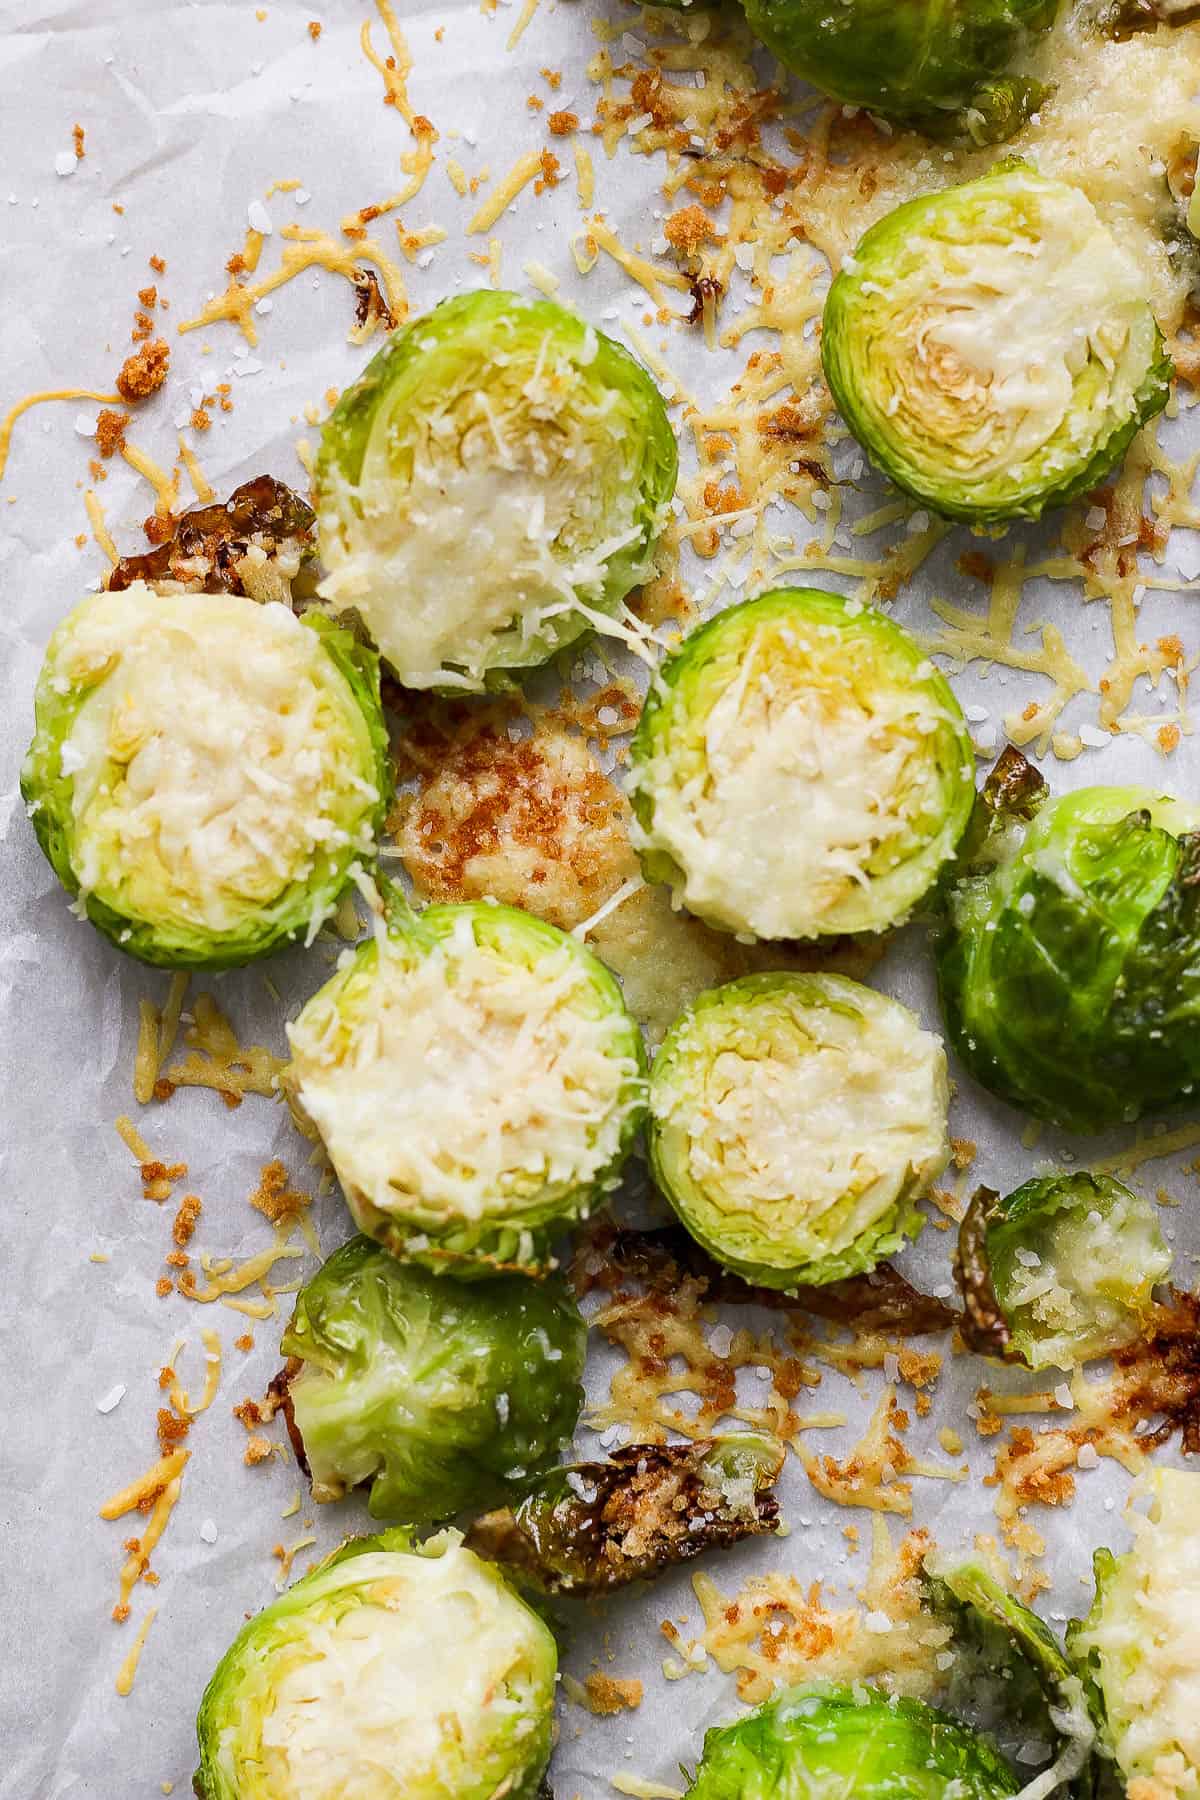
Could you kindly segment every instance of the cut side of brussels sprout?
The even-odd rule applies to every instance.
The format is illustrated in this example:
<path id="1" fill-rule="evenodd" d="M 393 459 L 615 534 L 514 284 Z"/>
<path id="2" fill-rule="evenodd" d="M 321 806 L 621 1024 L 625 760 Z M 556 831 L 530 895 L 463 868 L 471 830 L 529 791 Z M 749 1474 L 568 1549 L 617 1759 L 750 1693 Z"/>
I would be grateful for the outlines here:
<path id="1" fill-rule="evenodd" d="M 570 1440 L 582 1406 L 586 1327 L 566 1287 L 553 1277 L 535 1283 L 524 1276 L 498 1278 L 483 1289 L 397 1261 L 368 1237 L 357 1237 L 334 1253 L 301 1292 L 280 1349 L 291 1359 L 284 1384 L 289 1418 L 319 1501 L 339 1499 L 349 1488 L 369 1484 L 372 1516 L 407 1523 L 445 1520 L 464 1508 L 492 1505 L 553 1467 Z"/>
<path id="2" fill-rule="evenodd" d="M 610 612 L 652 571 L 652 551 L 675 487 L 678 451 L 662 400 L 650 376 L 621 346 L 555 303 L 486 290 L 449 300 L 396 333 L 339 401 L 323 431 L 315 472 L 315 496 L 326 575 L 321 592 L 336 612 L 354 609 L 404 686 L 479 691 L 511 671 L 535 667 L 590 628 L 589 613 Z"/>
<path id="3" fill-rule="evenodd" d="M 823 362 L 835 399 L 855 436 L 888 478 L 922 503 L 947 516 L 977 522 L 1034 517 L 1092 489 L 1117 466 L 1136 431 L 1166 405 L 1173 369 L 1150 306 L 1146 276 L 1131 253 L 1115 241 L 1082 191 L 1013 162 L 974 182 L 907 202 L 870 229 L 832 283 L 824 315 Z"/>
<path id="4" fill-rule="evenodd" d="M 314 550 L 315 516 L 309 504 L 284 484 L 265 474 L 237 487 L 226 502 L 215 502 L 180 514 L 171 538 L 147 553 L 122 558 L 111 571 L 107 585 L 114 592 L 142 581 L 161 593 L 196 591 L 242 594 L 259 601 L 290 600 L 292 581 Z"/>
<path id="5" fill-rule="evenodd" d="M 732 1724 L 711 1729 L 705 1735 L 703 1753 L 685 1800 L 776 1800 L 856 1795 L 878 1796 L 880 1800 L 999 1800 L 1017 1793 L 1021 1784 L 988 1739 L 918 1700 L 890 1697 L 868 1687 L 844 1688 L 816 1683 L 789 1689 Z"/>
<path id="6" fill-rule="evenodd" d="M 218 968 L 246 963 L 300 937 L 310 940 L 336 903 L 355 863 L 374 854 L 374 836 L 386 809 L 390 780 L 376 657 L 322 617 L 297 618 L 287 607 L 223 593 L 157 594 L 140 582 L 84 600 L 51 639 L 35 697 L 35 734 L 22 771 L 22 794 L 43 850 L 83 915 L 128 954 L 162 966 Z"/>
<path id="7" fill-rule="evenodd" d="M 348 1800 L 393 1800 L 398 1793 L 420 1800 L 533 1800 L 551 1751 L 557 1652 L 553 1635 L 492 1567 L 472 1555 L 453 1532 L 414 1548 L 406 1532 L 350 1541 L 244 1627 L 215 1671 L 202 1700 L 196 1727 L 201 1759 L 194 1783 L 199 1800 Z"/>
<path id="8" fill-rule="evenodd" d="M 637 824 L 635 839 L 647 878 L 671 885 L 674 901 L 718 927 L 758 937 L 802 939 L 884 929 L 901 921 L 929 888 L 967 825 L 974 799 L 974 756 L 962 715 L 949 685 L 907 633 L 873 608 L 814 590 L 781 588 L 727 610 L 692 634 L 664 664 L 651 688 L 633 744 L 631 785 Z"/>
<path id="9" fill-rule="evenodd" d="M 767 1288 L 831 1282 L 869 1269 L 921 1229 L 918 1203 L 947 1164 L 947 1075 L 942 1045 L 898 1002 L 845 978 L 829 975 L 759 975 L 704 993 L 675 1023 L 664 1042 L 651 1074 L 649 1144 L 654 1176 L 689 1232 L 723 1265 Z"/>
<path id="10" fill-rule="evenodd" d="M 1067 1370 L 1140 1337 L 1151 1313 L 1154 1286 L 1168 1276 L 1172 1258 L 1160 1231 L 1155 1205 L 1111 1177 L 1079 1173 L 1033 1179 L 1002 1199 L 981 1188 L 962 1224 L 967 1246 L 957 1261 L 961 1285 L 974 1289 L 974 1305 L 968 1302 L 967 1319 L 983 1321 L 984 1341 L 975 1342 L 969 1325 L 963 1332 L 971 1346 L 986 1353 L 1013 1353 L 1033 1369 L 1054 1366 Z"/>
<path id="11" fill-rule="evenodd" d="M 997 125 L 1011 112 L 1010 130 L 1020 123 L 1019 110 L 999 107 L 997 90 L 1021 90 L 1019 77 L 1010 83 L 995 81 L 1034 36 L 1040 35 L 1054 21 L 1058 0 L 838 0 L 745 0 L 746 15 L 751 28 L 787 68 L 837 100 L 942 132 L 953 127 L 980 142 L 994 142 L 1007 133 Z"/>
<path id="12" fill-rule="evenodd" d="M 949 893 L 949 920 L 938 950 L 939 984 L 949 1039 L 973 1076 L 1010 1103 L 1076 1132 L 1098 1132 L 1193 1093 L 1200 1064 L 1200 808 L 1146 789 L 1087 787 L 1046 804 L 1014 780 L 1011 760 L 1006 778 L 984 791 L 963 866 Z"/>
<path id="13" fill-rule="evenodd" d="M 1200 1788 L 1200 1652 L 1196 1639 L 1200 1608 L 1200 1475 L 1163 1469 L 1148 1478 L 1154 1498 L 1150 1515 L 1131 1514 L 1134 1547 L 1122 1556 L 1101 1548 L 1095 1555 L 1096 1598 L 1086 1619 L 1068 1628 L 1068 1645 L 1104 1713 L 1103 1737 L 1135 1800 L 1170 1800 L 1171 1796 L 1194 1795 Z"/>
<path id="14" fill-rule="evenodd" d="M 282 1081 L 299 1114 L 320 1134 L 359 1228 L 399 1257 L 466 1276 L 546 1267 L 552 1236 L 588 1213 L 596 1198 L 614 1186 L 644 1111 L 644 1050 L 614 978 L 576 939 L 514 908 L 478 903 L 434 908 L 380 929 L 308 1003 L 289 1031 L 293 1059 Z"/>
<path id="15" fill-rule="evenodd" d="M 786 1451 L 777 1440 L 748 1432 L 688 1444 L 632 1444 L 614 1453 L 608 1463 L 588 1463 L 554 1472 L 514 1508 L 501 1509 L 478 1519 L 465 1540 L 478 1554 L 506 1565 L 515 1578 L 545 1593 L 590 1594 L 608 1592 L 705 1553 L 776 1529 L 779 1507 L 769 1490 L 781 1471 Z"/>

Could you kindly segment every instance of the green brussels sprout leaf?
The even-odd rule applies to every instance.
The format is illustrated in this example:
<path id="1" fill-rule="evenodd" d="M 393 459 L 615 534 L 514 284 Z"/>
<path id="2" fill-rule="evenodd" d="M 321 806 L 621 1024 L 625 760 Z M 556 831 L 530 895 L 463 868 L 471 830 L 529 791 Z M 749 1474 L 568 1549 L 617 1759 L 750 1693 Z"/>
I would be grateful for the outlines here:
<path id="1" fill-rule="evenodd" d="M 335 611 L 354 610 L 403 686 L 477 692 L 510 682 L 514 672 L 538 666 L 618 609 L 628 592 L 652 573 L 654 545 L 676 487 L 677 447 L 661 396 L 648 374 L 623 347 L 556 303 L 487 290 L 454 297 L 393 333 L 359 379 L 345 390 L 324 428 L 313 479 L 326 577 L 320 591 Z"/>
<path id="2" fill-rule="evenodd" d="M 336 1499 L 355 1486 L 368 1485 L 373 1517 L 409 1523 L 445 1520 L 462 1509 L 494 1504 L 549 1470 L 569 1443 L 582 1405 L 586 1326 L 562 1281 L 501 1277 L 483 1289 L 396 1260 L 372 1240 L 359 1236 L 337 1250 L 301 1291 L 280 1348 L 290 1360 L 277 1389 L 317 1499 Z"/>
<path id="3" fill-rule="evenodd" d="M 552 1634 L 495 1570 L 465 1549 L 454 1532 L 415 1547 L 404 1530 L 347 1543 L 243 1627 L 208 1683 L 196 1721 L 201 1762 L 194 1783 L 199 1800 L 271 1800 L 302 1792 L 308 1800 L 386 1800 L 400 1791 L 432 1800 L 536 1800 L 552 1746 L 557 1653 Z"/>
<path id="4" fill-rule="evenodd" d="M 779 1507 L 769 1489 L 781 1471 L 786 1451 L 777 1440 L 747 1432 L 686 1444 L 633 1444 L 615 1452 L 609 1462 L 587 1463 L 553 1472 L 516 1506 L 485 1514 L 467 1533 L 466 1544 L 479 1555 L 504 1564 L 515 1578 L 549 1594 L 600 1594 L 655 1575 L 704 1552 L 775 1530 Z"/>
<path id="5" fill-rule="evenodd" d="M 919 502 L 945 516 L 979 524 L 1033 517 L 1090 491 L 1118 466 L 1137 430 L 1167 405 L 1173 368 L 1151 308 L 1145 270 L 1105 226 L 1083 191 L 1010 160 L 979 180 L 907 201 L 871 228 L 834 278 L 825 308 L 821 355 L 831 390 L 851 430 L 885 475 Z"/>

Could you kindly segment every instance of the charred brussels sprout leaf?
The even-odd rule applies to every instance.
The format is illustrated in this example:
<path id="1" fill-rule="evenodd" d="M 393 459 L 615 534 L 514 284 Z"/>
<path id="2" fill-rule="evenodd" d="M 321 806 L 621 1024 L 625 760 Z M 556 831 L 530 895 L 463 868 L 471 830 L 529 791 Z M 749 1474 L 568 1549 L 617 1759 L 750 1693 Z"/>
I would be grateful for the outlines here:
<path id="1" fill-rule="evenodd" d="M 947 1163 L 947 1081 L 943 1047 L 902 1005 L 849 979 L 831 975 L 757 975 L 706 992 L 671 1026 L 651 1075 L 649 1145 L 654 1176 L 686 1228 L 714 1258 L 752 1283 L 780 1289 L 835 1281 L 871 1269 L 923 1224 L 917 1205 Z"/>
<path id="2" fill-rule="evenodd" d="M 586 631 L 651 573 L 656 538 L 674 492 L 678 452 L 661 396 L 647 372 L 618 344 L 555 303 L 487 290 L 454 298 L 396 333 L 339 401 L 323 431 L 315 472 L 315 497 L 327 576 L 320 590 L 336 610 L 354 609 L 404 686 L 478 691 L 543 662 Z"/>
<path id="3" fill-rule="evenodd" d="M 1071 1368 L 1138 1338 L 1150 1317 L 1154 1284 L 1165 1279 L 1172 1263 L 1151 1202 L 1112 1178 L 1082 1173 L 1033 1179 L 1002 1199 L 981 1188 L 963 1221 L 958 1268 L 970 1323 L 963 1331 L 972 1347 L 986 1354 L 1014 1354 L 1032 1368 Z"/>
<path id="4" fill-rule="evenodd" d="M 996 121 L 1011 117 L 1010 130 L 1021 122 L 1017 98 L 1001 104 L 1000 93 L 1010 85 L 1016 97 L 1029 85 L 1016 76 L 1009 84 L 999 79 L 1027 45 L 1053 22 L 1058 0 L 837 0 L 744 0 L 749 25 L 787 68 L 838 100 L 921 126 L 940 136 L 953 130 L 982 142 L 997 142 Z"/>
<path id="5" fill-rule="evenodd" d="M 1132 1513 L 1133 1549 L 1121 1556 L 1102 1548 L 1094 1554 L 1095 1600 L 1087 1617 L 1068 1628 L 1068 1644 L 1103 1719 L 1102 1737 L 1130 1793 L 1168 1796 L 1194 1793 L 1200 1783 L 1200 1675 L 1194 1645 L 1200 1601 L 1200 1475 L 1160 1469 L 1150 1479 L 1154 1499 L 1149 1517 Z"/>
<path id="6" fill-rule="evenodd" d="M 554 1472 L 516 1506 L 485 1515 L 471 1528 L 466 1541 L 478 1554 L 507 1565 L 515 1577 L 546 1593 L 598 1594 L 647 1578 L 713 1548 L 721 1548 L 775 1529 L 779 1506 L 768 1490 L 781 1470 L 785 1452 L 777 1441 L 748 1432 L 691 1444 L 673 1445 L 633 1444 L 615 1453 L 608 1463 L 589 1463 Z"/>
<path id="7" fill-rule="evenodd" d="M 22 792 L 41 846 L 78 910 L 120 948 L 146 962 L 172 967 L 234 967 L 313 935 L 333 909 L 355 863 L 371 856 L 388 800 L 390 777 L 376 657 L 318 614 L 299 619 L 282 603 L 261 604 L 230 593 L 156 593 L 140 581 L 126 589 L 95 594 L 70 613 L 51 639 L 35 697 L 35 734 L 22 770 Z"/>
<path id="8" fill-rule="evenodd" d="M 492 1504 L 551 1468 L 571 1438 L 582 1404 L 586 1327 L 564 1284 L 553 1278 L 537 1283 L 523 1276 L 500 1278 L 483 1289 L 397 1261 L 369 1238 L 358 1237 L 337 1251 L 302 1290 L 281 1347 L 285 1355 L 302 1360 L 286 1379 L 290 1416 L 319 1499 L 336 1499 L 352 1487 L 369 1484 L 372 1516 L 407 1523 L 443 1520 L 465 1508 Z"/>
<path id="9" fill-rule="evenodd" d="M 871 229 L 835 278 L 826 303 L 822 354 L 833 395 L 854 434 L 886 476 L 923 504 L 948 517 L 983 523 L 1039 515 L 1090 490 L 1118 465 L 1137 429 L 1166 406 L 1173 369 L 1151 309 L 1146 279 L 1134 256 L 1109 233 L 1083 192 L 1014 162 L 968 184 L 922 197 L 899 207 Z"/>
<path id="10" fill-rule="evenodd" d="M 717 927 L 765 938 L 813 938 L 884 929 L 904 919 L 953 852 L 972 812 L 975 761 L 963 718 L 949 685 L 907 633 L 875 609 L 819 591 L 781 588 L 727 610 L 694 633 L 668 658 L 651 688 L 633 744 L 632 791 L 646 877 L 670 884 L 676 901 Z"/>
<path id="11" fill-rule="evenodd" d="M 1193 1091 L 1200 1068 L 1200 809 L 1140 788 L 1087 787 L 1032 810 L 1027 796 L 1008 812 L 1005 793 L 1019 790 L 1012 776 L 979 808 L 986 821 L 968 838 L 969 851 L 948 893 L 949 918 L 938 951 L 939 983 L 949 1038 L 975 1079 L 1012 1104 L 1074 1131 L 1096 1132 L 1182 1099 Z"/>
<path id="12" fill-rule="evenodd" d="M 787 1690 L 735 1723 L 709 1730 L 687 1800 L 779 1800 L 819 1795 L 868 1794 L 875 1800 L 1002 1800 L 1017 1793 L 1021 1784 L 988 1739 L 918 1700 L 891 1697 L 868 1688 L 848 1689 L 816 1683 Z"/>
<path id="13" fill-rule="evenodd" d="M 480 902 L 394 917 L 310 1000 L 288 1032 L 293 1056 L 282 1082 L 299 1115 L 323 1140 L 357 1225 L 396 1256 L 466 1277 L 547 1266 L 553 1236 L 588 1213 L 597 1197 L 614 1186 L 644 1112 L 644 1050 L 613 975 L 579 943 L 557 928 L 512 908 Z"/>
<path id="14" fill-rule="evenodd" d="M 552 1745 L 557 1653 L 552 1634 L 492 1567 L 480 1561 L 450 1532 L 415 1549 L 404 1530 L 352 1540 L 245 1625 L 218 1666 L 204 1694 L 196 1724 L 201 1761 L 194 1783 L 199 1800 L 275 1800 L 302 1793 L 309 1800 L 391 1800 L 399 1792 L 418 1800 L 535 1800 Z"/>
<path id="15" fill-rule="evenodd" d="M 122 558 L 112 570 L 107 584 L 110 591 L 120 591 L 141 580 L 159 592 L 192 591 L 238 593 L 260 601 L 289 599 L 292 580 L 313 552 L 315 516 L 309 505 L 286 485 L 269 476 L 260 476 L 236 488 L 228 500 L 185 511 L 178 519 L 170 539 L 146 554 Z"/>

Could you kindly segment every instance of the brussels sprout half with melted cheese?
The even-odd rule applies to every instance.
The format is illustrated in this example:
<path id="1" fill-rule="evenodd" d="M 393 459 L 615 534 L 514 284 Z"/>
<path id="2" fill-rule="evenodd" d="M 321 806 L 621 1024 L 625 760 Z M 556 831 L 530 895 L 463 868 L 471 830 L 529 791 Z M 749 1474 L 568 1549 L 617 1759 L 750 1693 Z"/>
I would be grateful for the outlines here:
<path id="1" fill-rule="evenodd" d="M 230 593 L 154 593 L 141 581 L 87 598 L 54 632 L 36 691 L 34 737 L 22 768 L 21 789 L 42 849 L 81 913 L 120 948 L 145 962 L 172 967 L 233 967 L 274 951 L 295 938 L 311 938 L 334 907 L 355 862 L 371 856 L 388 797 L 387 735 L 380 708 L 377 658 L 328 620 Z"/>
<path id="2" fill-rule="evenodd" d="M 414 1548 L 406 1531 L 351 1540 L 245 1625 L 212 1675 L 196 1720 L 201 1762 L 194 1783 L 199 1800 L 393 1800 L 400 1794 L 419 1800 L 533 1800 L 552 1748 L 557 1649 L 549 1629 L 508 1586 L 500 1573 L 465 1549 L 454 1532 Z"/>
<path id="3" fill-rule="evenodd" d="M 745 977 L 703 994 L 675 1021 L 658 1054 L 651 1073 L 649 1143 L 653 1174 L 685 1227 L 715 1259 L 752 1282 L 778 1289 L 833 1281 L 871 1268 L 919 1230 L 923 1219 L 916 1205 L 947 1164 L 947 1073 L 942 1045 L 900 1003 L 846 978 L 824 974 Z"/>
<path id="4" fill-rule="evenodd" d="M 291 1362 L 284 1378 L 289 1427 L 309 1469 L 315 1499 L 334 1500 L 361 1483 L 369 1485 L 372 1516 L 407 1523 L 445 1520 L 462 1509 L 493 1505 L 552 1468 L 571 1439 L 582 1405 L 586 1326 L 565 1284 L 553 1277 L 534 1282 L 523 1276 L 500 1277 L 483 1288 L 399 1262 L 369 1238 L 359 1236 L 340 1248 L 302 1289 L 281 1347 Z"/>
<path id="5" fill-rule="evenodd" d="M 847 1688 L 814 1682 L 786 1690 L 732 1724 L 710 1729 L 686 1800 L 812 1800 L 819 1796 L 862 1795 L 874 1800 L 1002 1800 L 1017 1793 L 1021 1784 L 989 1739 L 916 1699 L 892 1697 L 866 1686 Z"/>
<path id="6" fill-rule="evenodd" d="M 815 590 L 780 588 L 729 609 L 690 635 L 662 667 L 648 697 L 633 745 L 632 785 L 638 844 L 647 878 L 669 883 L 676 901 L 714 926 L 763 938 L 810 938 L 885 929 L 908 915 L 957 846 L 974 804 L 974 756 L 961 712 L 945 679 L 903 629 L 872 608 Z"/>
<path id="7" fill-rule="evenodd" d="M 354 609 L 401 683 L 408 687 L 480 691 L 515 671 L 536 667 L 589 629 L 596 613 L 613 613 L 628 592 L 652 572 L 653 547 L 676 486 L 677 448 L 661 396 L 647 372 L 616 342 L 551 301 L 486 290 L 452 299 L 395 333 L 338 403 L 324 429 L 315 471 L 315 501 L 327 574 L 320 592 L 337 612 Z"/>
<path id="8" fill-rule="evenodd" d="M 894 484 L 940 514 L 977 523 L 1033 517 L 1089 491 L 1116 467 L 1138 428 L 1166 406 L 1173 370 L 1150 305 L 1146 277 L 1133 254 L 1113 238 L 1082 191 L 1014 162 L 976 181 L 905 203 L 869 230 L 832 284 L 825 308 L 822 353 L 827 379 L 850 430 Z"/>
<path id="9" fill-rule="evenodd" d="M 616 1181 L 644 1111 L 644 1052 L 639 1030 L 626 1011 L 616 979 L 576 939 L 517 909 L 482 903 L 433 907 L 418 916 L 398 909 L 309 1002 L 289 1030 L 292 1058 L 282 1082 L 298 1113 L 322 1138 L 357 1225 L 394 1255 L 464 1276 L 545 1267 L 554 1235 L 582 1217 Z"/>
<path id="10" fill-rule="evenodd" d="M 1015 1355 L 1034 1370 L 1053 1365 L 1067 1370 L 1135 1339 L 1150 1313 L 1154 1285 L 1168 1275 L 1172 1259 L 1160 1229 L 1154 1204 L 1109 1176 L 1078 1173 L 1032 1179 L 1002 1199 L 986 1189 L 979 1189 L 963 1221 L 957 1270 L 968 1302 L 962 1331 L 970 1346 L 986 1354 Z"/>
<path id="11" fill-rule="evenodd" d="M 1147 1478 L 1154 1498 L 1149 1516 L 1131 1513 L 1134 1547 L 1120 1556 L 1102 1548 L 1094 1554 L 1095 1599 L 1087 1618 L 1068 1627 L 1068 1646 L 1103 1718 L 1101 1736 L 1134 1800 L 1171 1800 L 1200 1793 L 1200 1489 L 1200 1475 L 1162 1468 Z"/>
<path id="12" fill-rule="evenodd" d="M 1054 20 L 1059 0 L 833 0 L 745 0 L 746 17 L 752 29 L 787 68 L 837 100 L 918 125 L 939 135 L 953 130 L 982 143 L 1000 141 L 1019 126 L 1037 92 L 1025 78 L 1003 75 L 1029 41 L 1046 30 Z"/>
<path id="13" fill-rule="evenodd" d="M 983 792 L 962 865 L 948 894 L 948 922 L 938 949 L 939 986 L 949 1039 L 972 1075 L 993 1093 L 1038 1117 L 1082 1133 L 1098 1132 L 1193 1094 L 1200 1068 L 1200 807 L 1136 787 L 1086 787 L 1047 802 L 1045 785 L 1014 751 L 994 772 Z"/>

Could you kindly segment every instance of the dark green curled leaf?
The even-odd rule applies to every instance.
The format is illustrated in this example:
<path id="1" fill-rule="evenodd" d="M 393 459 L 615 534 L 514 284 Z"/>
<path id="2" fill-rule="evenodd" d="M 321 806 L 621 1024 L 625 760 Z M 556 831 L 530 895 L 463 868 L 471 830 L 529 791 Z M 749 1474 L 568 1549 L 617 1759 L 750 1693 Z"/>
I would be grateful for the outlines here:
<path id="1" fill-rule="evenodd" d="M 782 1467 L 786 1450 L 775 1440 L 758 1434 L 738 1433 L 690 1444 L 626 1446 L 605 1463 L 587 1463 L 554 1472 L 514 1508 L 503 1508 L 479 1518 L 466 1536 L 467 1546 L 481 1556 L 503 1564 L 514 1577 L 548 1594 L 599 1594 L 645 1579 L 707 1551 L 775 1530 L 779 1505 L 769 1490 Z"/>

